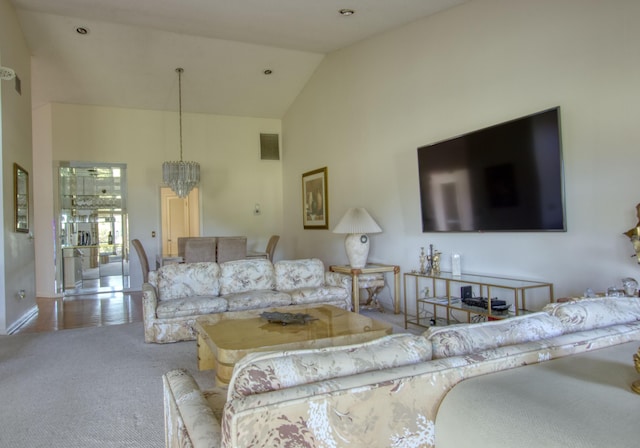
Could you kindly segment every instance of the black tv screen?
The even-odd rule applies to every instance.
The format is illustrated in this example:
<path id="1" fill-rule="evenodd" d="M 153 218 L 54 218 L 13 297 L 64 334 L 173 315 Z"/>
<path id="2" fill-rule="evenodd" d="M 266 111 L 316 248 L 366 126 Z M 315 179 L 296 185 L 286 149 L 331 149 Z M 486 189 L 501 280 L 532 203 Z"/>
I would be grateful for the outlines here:
<path id="1" fill-rule="evenodd" d="M 554 108 L 418 148 L 418 162 L 423 232 L 487 232 L 510 231 L 566 231 L 564 204 L 564 190 L 560 119 L 560 107 Z"/>

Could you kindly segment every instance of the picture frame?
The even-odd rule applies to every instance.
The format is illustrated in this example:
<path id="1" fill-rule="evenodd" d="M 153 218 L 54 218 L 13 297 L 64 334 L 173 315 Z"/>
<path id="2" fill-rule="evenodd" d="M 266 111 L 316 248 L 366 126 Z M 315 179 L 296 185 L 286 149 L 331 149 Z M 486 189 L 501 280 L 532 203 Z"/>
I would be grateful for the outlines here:
<path id="1" fill-rule="evenodd" d="M 14 163 L 14 206 L 15 228 L 15 232 L 28 233 L 29 231 L 29 175 L 26 170 L 16 163 Z"/>
<path id="2" fill-rule="evenodd" d="M 302 174 L 302 199 L 303 225 L 304 229 L 328 229 L 329 216 L 328 199 L 328 173 L 327 166 L 311 171 Z"/>

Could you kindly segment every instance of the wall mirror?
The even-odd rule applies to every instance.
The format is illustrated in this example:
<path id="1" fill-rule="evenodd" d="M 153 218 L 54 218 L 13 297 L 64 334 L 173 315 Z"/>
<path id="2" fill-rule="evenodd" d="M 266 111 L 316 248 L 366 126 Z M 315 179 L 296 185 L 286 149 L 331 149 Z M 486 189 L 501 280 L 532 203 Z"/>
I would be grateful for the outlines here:
<path id="1" fill-rule="evenodd" d="M 29 233 L 29 191 L 28 172 L 14 162 L 14 198 L 15 202 L 14 206 L 15 212 L 15 230 L 18 232 Z"/>

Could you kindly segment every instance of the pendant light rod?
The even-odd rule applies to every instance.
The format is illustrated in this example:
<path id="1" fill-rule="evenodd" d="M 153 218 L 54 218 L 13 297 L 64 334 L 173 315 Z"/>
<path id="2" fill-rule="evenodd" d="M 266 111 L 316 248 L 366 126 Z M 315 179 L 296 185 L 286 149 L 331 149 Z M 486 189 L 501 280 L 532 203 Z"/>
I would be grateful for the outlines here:
<path id="1" fill-rule="evenodd" d="M 183 161 L 183 144 L 182 121 L 182 97 L 181 80 L 181 76 L 185 69 L 179 67 L 175 69 L 178 74 L 179 86 L 179 127 L 180 149 L 180 161 Z"/>

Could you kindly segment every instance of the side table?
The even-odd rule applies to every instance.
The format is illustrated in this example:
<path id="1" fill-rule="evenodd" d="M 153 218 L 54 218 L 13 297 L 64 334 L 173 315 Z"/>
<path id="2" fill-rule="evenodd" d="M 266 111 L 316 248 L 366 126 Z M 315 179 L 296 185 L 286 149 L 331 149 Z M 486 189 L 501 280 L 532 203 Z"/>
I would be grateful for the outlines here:
<path id="1" fill-rule="evenodd" d="M 390 265 L 374 263 L 371 263 L 362 268 L 353 268 L 347 265 L 331 265 L 329 268 L 330 271 L 351 275 L 352 279 L 352 294 L 353 308 L 355 313 L 359 313 L 359 292 L 360 288 L 359 283 L 359 276 L 363 274 L 385 273 L 390 272 L 394 272 L 394 314 L 400 314 L 400 267 L 397 265 Z"/>

